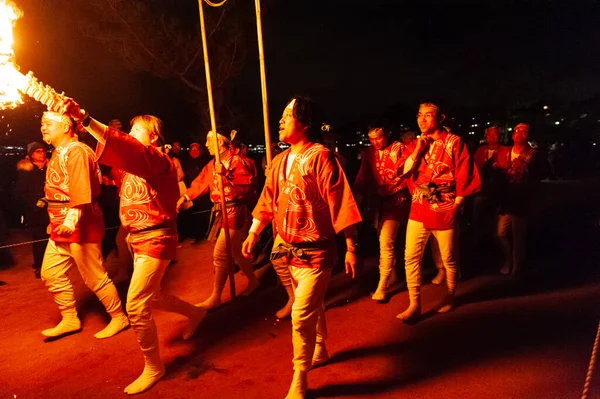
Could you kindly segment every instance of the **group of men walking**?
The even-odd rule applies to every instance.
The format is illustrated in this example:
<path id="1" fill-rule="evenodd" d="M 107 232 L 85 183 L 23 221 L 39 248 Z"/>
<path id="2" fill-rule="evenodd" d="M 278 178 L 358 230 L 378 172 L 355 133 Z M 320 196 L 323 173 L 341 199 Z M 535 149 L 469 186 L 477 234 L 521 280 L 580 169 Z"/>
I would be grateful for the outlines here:
<path id="1" fill-rule="evenodd" d="M 75 263 L 86 283 L 104 305 L 113 320 L 95 338 L 109 338 L 131 325 L 136 335 L 146 364 L 141 375 L 124 390 L 129 395 L 149 390 L 166 372 L 159 353 L 156 326 L 151 315 L 154 308 L 180 313 L 190 320 L 182 336 L 190 339 L 208 309 L 219 307 L 227 276 L 234 260 L 249 280 L 241 295 L 250 295 L 259 285 L 251 264 L 260 232 L 271 224 L 275 239 L 270 259 L 289 296 L 288 304 L 277 313 L 281 318 L 291 313 L 294 374 L 286 399 L 303 398 L 308 386 L 308 370 L 328 360 L 324 297 L 338 255 L 336 235 L 344 233 L 346 249 L 344 257 L 346 272 L 354 278 L 359 245 L 357 229 L 362 220 L 358 204 L 369 201 L 380 242 L 380 280 L 372 299 L 383 301 L 389 294 L 390 280 L 396 260 L 395 242 L 398 231 L 406 227 L 405 267 L 410 304 L 397 318 L 408 321 L 420 316 L 421 259 L 430 235 L 436 241 L 447 284 L 447 296 L 437 310 L 445 313 L 453 308 L 458 277 L 457 226 L 465 198 L 481 191 L 480 173 L 487 168 L 506 174 L 508 185 L 526 184 L 535 153 L 527 144 L 528 125 L 518 125 L 514 132 L 515 146 L 510 149 L 492 147 L 482 156 L 483 164 L 476 167 L 463 142 L 443 127 L 444 113 L 438 102 L 420 103 L 417 119 L 421 134 L 414 145 L 389 141 L 388 132 L 381 126 L 369 130 L 371 145 L 364 157 L 353 191 L 334 153 L 316 142 L 327 127 L 323 110 L 308 97 L 296 96 L 289 101 L 279 123 L 279 139 L 291 147 L 276 156 L 266 172 L 266 182 L 254 209 L 256 169 L 244 155 L 232 153 L 228 131 L 208 132 L 207 146 L 212 156 L 218 147 L 221 163 L 209 162 L 182 197 L 179 192 L 176 169 L 170 157 L 163 152 L 162 121 L 148 114 L 134 118 L 129 135 L 95 121 L 71 99 L 64 100 L 59 113 L 46 112 L 42 119 L 42 138 L 55 148 L 47 170 L 45 191 L 50 218 L 49 239 L 40 274 L 53 295 L 63 318 L 57 326 L 41 333 L 52 338 L 81 330 L 71 283 L 65 271 Z M 213 225 L 218 237 L 214 249 L 215 282 L 211 297 L 195 306 L 160 291 L 160 282 L 177 246 L 176 211 L 184 203 L 206 193 L 214 203 Z M 103 233 L 102 214 L 98 204 L 100 177 L 97 162 L 119 169 L 120 216 L 134 260 L 134 269 L 128 293 L 125 315 L 115 287 L 103 268 L 100 242 Z M 512 229 L 514 240 L 522 238 L 518 199 L 522 192 L 517 186 L 502 204 L 501 220 L 502 232 Z M 505 239 L 506 268 L 518 269 L 522 263 L 523 249 Z M 98 141 L 95 152 L 75 138 L 76 122 L 85 128 Z M 228 223 L 233 258 L 228 254 L 222 228 Z M 221 188 L 225 194 L 226 209 L 221 208 Z"/>

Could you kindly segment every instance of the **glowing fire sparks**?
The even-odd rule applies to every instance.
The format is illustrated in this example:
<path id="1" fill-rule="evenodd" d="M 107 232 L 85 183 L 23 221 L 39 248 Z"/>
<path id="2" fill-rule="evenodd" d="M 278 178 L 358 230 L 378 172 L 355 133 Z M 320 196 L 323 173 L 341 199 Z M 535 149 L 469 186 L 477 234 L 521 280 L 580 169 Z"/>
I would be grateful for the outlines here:
<path id="1" fill-rule="evenodd" d="M 6 109 L 13 108 L 22 103 L 22 101 L 19 89 L 23 91 L 27 88 L 27 78 L 17 70 L 18 68 L 14 61 L 13 40 L 13 26 L 16 20 L 22 16 L 22 12 L 13 3 L 6 0 L 0 0 L 0 109 Z"/>

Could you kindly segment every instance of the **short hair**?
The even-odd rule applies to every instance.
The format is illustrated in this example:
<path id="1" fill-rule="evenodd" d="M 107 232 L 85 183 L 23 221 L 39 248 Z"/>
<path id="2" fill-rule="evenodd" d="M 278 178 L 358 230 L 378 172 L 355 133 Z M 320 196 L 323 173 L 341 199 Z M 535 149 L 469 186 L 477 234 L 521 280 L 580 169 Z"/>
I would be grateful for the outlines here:
<path id="1" fill-rule="evenodd" d="M 292 112 L 293 116 L 299 123 L 308 128 L 307 132 L 311 139 L 316 140 L 320 139 L 323 131 L 328 131 L 330 127 L 326 122 L 326 114 L 322 107 L 313 101 L 310 97 L 299 95 L 295 95 L 285 104 L 288 105 L 294 100 L 295 100 L 294 106 Z"/>
<path id="2" fill-rule="evenodd" d="M 502 130 L 501 129 L 498 125 L 494 125 L 487 127 L 484 131 L 484 135 L 487 135 L 488 131 L 490 131 L 492 129 Z"/>
<path id="3" fill-rule="evenodd" d="M 532 123 L 526 120 L 517 120 L 517 123 L 514 125 L 515 127 L 520 124 L 524 124 L 528 126 L 531 131 L 532 125 Z"/>
<path id="4" fill-rule="evenodd" d="M 147 130 L 151 134 L 155 134 L 158 138 L 156 144 L 158 147 L 162 147 L 165 142 L 163 134 L 163 122 L 158 118 L 154 116 L 150 115 L 138 115 L 131 120 L 130 125 L 132 126 L 136 123 L 141 123 Z"/>

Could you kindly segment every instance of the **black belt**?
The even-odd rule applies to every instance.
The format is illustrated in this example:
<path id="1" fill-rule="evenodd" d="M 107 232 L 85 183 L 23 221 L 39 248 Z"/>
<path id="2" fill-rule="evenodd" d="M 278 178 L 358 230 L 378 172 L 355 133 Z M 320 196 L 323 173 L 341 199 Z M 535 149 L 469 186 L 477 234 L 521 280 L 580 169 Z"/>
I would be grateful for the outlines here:
<path id="1" fill-rule="evenodd" d="M 441 201 L 441 194 L 452 193 L 456 191 L 456 185 L 450 185 L 438 186 L 435 182 L 430 182 L 426 184 L 417 185 L 416 188 L 423 194 L 423 198 L 425 198 L 430 204 L 434 204 Z"/>
<path id="2" fill-rule="evenodd" d="M 271 261 L 290 255 L 298 259 L 305 261 L 310 261 L 310 257 L 316 252 L 319 252 L 332 247 L 335 242 L 332 240 L 325 240 L 327 241 L 309 242 L 297 243 L 291 244 L 285 243 L 280 243 L 275 247 L 273 249 L 270 256 Z"/>
<path id="3" fill-rule="evenodd" d="M 52 209 L 63 208 L 69 204 L 71 202 L 69 201 L 60 201 L 56 200 L 40 199 L 40 201 L 43 201 L 47 203 L 47 207 Z"/>

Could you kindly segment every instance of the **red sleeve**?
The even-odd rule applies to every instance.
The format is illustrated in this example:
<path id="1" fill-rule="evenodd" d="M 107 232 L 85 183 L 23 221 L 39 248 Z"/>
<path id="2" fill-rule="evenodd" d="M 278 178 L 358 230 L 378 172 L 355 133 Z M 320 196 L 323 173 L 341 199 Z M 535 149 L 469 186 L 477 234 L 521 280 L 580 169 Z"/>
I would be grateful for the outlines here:
<path id="1" fill-rule="evenodd" d="M 454 150 L 455 167 L 456 195 L 462 197 L 463 197 L 477 193 L 480 189 L 481 184 L 479 174 L 467 150 L 466 144 L 461 140 L 456 143 Z"/>
<path id="2" fill-rule="evenodd" d="M 254 175 L 243 158 L 236 156 L 232 160 L 230 168 L 233 174 L 231 182 L 235 188 L 236 197 L 241 198 L 247 199 L 248 195 L 253 191 L 254 187 Z"/>
<path id="3" fill-rule="evenodd" d="M 146 146 L 134 138 L 124 133 L 112 128 L 107 128 L 106 139 L 106 145 L 98 143 L 96 150 L 96 155 L 99 162 L 143 178 L 148 179 L 167 173 L 174 166 L 168 156 L 156 148 L 151 146 Z"/>
<path id="4" fill-rule="evenodd" d="M 396 161 L 395 167 L 398 176 L 404 175 L 404 166 L 406 161 L 412 152 L 413 151 L 409 151 L 408 147 L 403 144 L 404 143 L 396 142 L 394 144 L 395 148 L 394 149 L 398 154 L 398 158 Z"/>
<path id="5" fill-rule="evenodd" d="M 328 151 L 317 157 L 317 164 L 315 168 L 316 179 L 320 192 L 322 196 L 328 204 L 331 217 L 331 221 L 336 234 L 340 232 L 346 228 L 362 221 L 359 211 L 347 180 L 342 168 L 334 154 Z"/>
<path id="6" fill-rule="evenodd" d="M 192 182 L 190 186 L 186 191 L 186 195 L 192 200 L 196 198 L 201 195 L 206 194 L 209 190 L 209 181 L 213 178 L 212 169 L 214 164 L 214 160 L 211 160 L 202 170 L 196 178 Z"/>
<path id="7" fill-rule="evenodd" d="M 256 205 L 252 213 L 252 217 L 263 222 L 269 222 L 273 220 L 274 214 L 273 204 L 275 199 L 274 196 L 275 189 L 277 182 L 277 173 L 279 170 L 279 166 L 282 160 L 282 154 L 278 154 L 272 161 L 270 168 L 266 176 L 266 182 Z"/>
<path id="8" fill-rule="evenodd" d="M 233 184 L 237 186 L 240 185 L 252 185 L 254 181 L 254 176 L 252 172 L 242 158 L 236 156 L 232 160 L 231 166 L 230 168 L 233 172 Z"/>
<path id="9" fill-rule="evenodd" d="M 73 207 L 92 203 L 92 194 L 91 179 L 98 179 L 94 165 L 94 161 L 91 154 L 86 153 L 86 150 L 80 146 L 76 145 L 69 151 L 66 168 L 69 178 L 69 192 L 70 200 L 69 207 Z"/>

